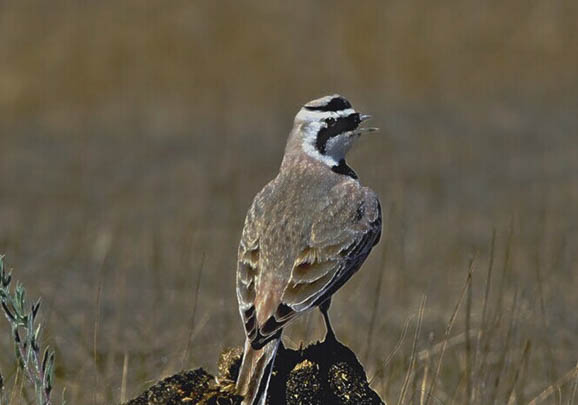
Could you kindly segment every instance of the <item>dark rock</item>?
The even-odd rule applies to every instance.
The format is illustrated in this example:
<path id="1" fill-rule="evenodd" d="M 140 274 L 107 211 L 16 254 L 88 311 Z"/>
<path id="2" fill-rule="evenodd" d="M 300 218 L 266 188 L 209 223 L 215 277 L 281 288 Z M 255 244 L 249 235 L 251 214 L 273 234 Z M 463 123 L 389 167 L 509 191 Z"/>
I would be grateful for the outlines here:
<path id="1" fill-rule="evenodd" d="M 234 384 L 224 385 L 217 383 L 214 377 L 201 368 L 195 370 L 182 372 L 158 382 L 138 397 L 124 404 L 127 405 L 181 405 L 185 404 L 190 405 L 196 404 L 203 405 L 240 405 L 241 397 L 233 393 Z"/>
<path id="2" fill-rule="evenodd" d="M 306 404 L 317 405 L 321 405 L 322 389 L 319 372 L 319 365 L 308 360 L 304 360 L 296 365 L 291 372 L 287 380 L 285 396 L 287 405 L 301 405 Z"/>
<path id="3" fill-rule="evenodd" d="M 329 338 L 325 341 L 314 344 L 304 349 L 296 350 L 286 349 L 282 345 L 279 349 L 269 387 L 267 404 L 274 405 L 380 405 L 384 404 L 379 397 L 370 387 L 363 367 L 351 350 L 333 338 Z M 240 405 L 242 398 L 234 393 L 234 382 L 238 375 L 242 354 L 241 348 L 226 349 L 220 356 L 218 365 L 219 373 L 218 380 L 202 369 L 183 372 L 159 382 L 137 398 L 124 405 L 155 405 L 160 404 L 173 405 L 180 404 L 195 405 Z"/>
<path id="4" fill-rule="evenodd" d="M 214 378 L 201 368 L 195 370 L 183 372 L 167 378 L 157 383 L 143 393 L 138 397 L 126 403 L 128 405 L 143 405 L 164 404 L 168 405 L 181 404 L 186 401 L 192 404 L 199 403 L 209 388 L 210 381 Z"/>
<path id="5" fill-rule="evenodd" d="M 345 362 L 334 363 L 329 369 L 328 378 L 329 385 L 331 392 L 336 399 L 337 403 L 345 405 L 365 405 L 382 404 L 382 402 L 376 393 L 370 388 L 363 370 Z"/>
<path id="6" fill-rule="evenodd" d="M 229 381 L 234 383 L 236 381 L 239 371 L 242 359 L 243 351 L 239 346 L 234 348 L 227 348 L 220 354 L 218 362 L 218 370 L 219 372 L 218 377 L 219 381 Z"/>

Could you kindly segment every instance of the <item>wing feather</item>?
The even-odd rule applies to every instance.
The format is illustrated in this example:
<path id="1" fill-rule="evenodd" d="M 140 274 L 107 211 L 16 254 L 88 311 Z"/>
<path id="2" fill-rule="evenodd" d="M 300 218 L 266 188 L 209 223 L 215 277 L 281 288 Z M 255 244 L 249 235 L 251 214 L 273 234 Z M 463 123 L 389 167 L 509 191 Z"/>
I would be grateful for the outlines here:
<path id="1" fill-rule="evenodd" d="M 256 197 L 247 215 L 239 248 L 237 275 L 237 292 L 240 311 L 245 327 L 246 333 L 254 349 L 259 349 L 272 339 L 276 338 L 286 323 L 291 321 L 297 314 L 321 303 L 336 291 L 356 272 L 367 257 L 372 248 L 379 240 L 381 232 L 381 212 L 377 196 L 369 188 L 360 187 L 356 181 L 335 186 L 319 205 L 319 210 L 315 215 L 307 242 L 296 257 L 279 305 L 272 315 L 259 325 L 254 301 L 256 280 L 259 275 L 259 237 L 256 226 L 262 214 L 262 204 L 267 195 L 267 187 Z"/>
<path id="2" fill-rule="evenodd" d="M 354 184 L 349 184 L 337 190 L 328 197 L 330 203 L 324 204 L 325 210 L 319 214 L 318 219 L 313 225 L 309 244 L 297 258 L 282 301 L 297 313 L 319 304 L 331 295 L 339 288 L 357 271 L 379 239 L 381 231 L 381 212 L 378 199 L 372 191 L 366 188 L 356 188 Z"/>
<path id="3" fill-rule="evenodd" d="M 263 210 L 263 203 L 270 191 L 272 185 L 268 185 L 261 190 L 254 199 L 246 217 L 239 245 L 236 278 L 236 289 L 240 315 L 243 321 L 246 334 L 252 341 L 258 334 L 258 327 L 254 303 L 256 295 L 256 280 L 259 274 L 259 262 L 260 252 L 259 237 L 257 225 Z"/>

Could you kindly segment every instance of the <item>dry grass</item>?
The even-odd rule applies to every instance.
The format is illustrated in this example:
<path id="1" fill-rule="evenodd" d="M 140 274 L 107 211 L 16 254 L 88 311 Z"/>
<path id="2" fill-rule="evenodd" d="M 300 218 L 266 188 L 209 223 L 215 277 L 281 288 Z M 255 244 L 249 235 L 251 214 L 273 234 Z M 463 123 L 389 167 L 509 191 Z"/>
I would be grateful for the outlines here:
<path id="1" fill-rule="evenodd" d="M 479 404 L 576 403 L 577 322 L 574 308 L 578 308 L 578 103 L 578 62 L 577 7 L 575 2 L 427 2 L 422 0 L 357 3 L 260 2 L 92 2 L 19 0 L 0 4 L 0 248 L 32 295 L 44 297 L 45 337 L 56 350 L 56 392 L 66 385 L 68 403 L 105 404 L 134 396 L 154 380 L 188 367 L 214 365 L 221 349 L 243 341 L 233 288 L 236 249 L 243 218 L 252 197 L 276 172 L 293 115 L 302 102 L 334 90 L 348 96 L 357 108 L 372 115 L 383 132 L 362 143 L 349 159 L 363 181 L 380 193 L 388 233 L 363 268 L 334 299 L 332 311 L 337 334 L 364 359 L 377 390 L 392 404 Z M 291 340 L 320 336 L 317 314 L 295 326 Z M 0 355 L 0 368 L 10 384 L 17 378 L 11 357 Z M 0 322 L 0 351 L 11 352 L 5 324 Z"/>

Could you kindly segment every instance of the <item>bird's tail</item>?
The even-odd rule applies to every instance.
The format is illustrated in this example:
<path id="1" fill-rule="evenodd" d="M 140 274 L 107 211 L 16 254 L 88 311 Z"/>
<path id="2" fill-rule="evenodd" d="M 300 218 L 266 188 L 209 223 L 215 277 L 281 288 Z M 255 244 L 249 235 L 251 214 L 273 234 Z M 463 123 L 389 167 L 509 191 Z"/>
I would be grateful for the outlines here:
<path id="1" fill-rule="evenodd" d="M 270 341 L 260 349 L 253 349 L 249 340 L 246 340 L 243 358 L 236 385 L 236 390 L 238 394 L 244 397 L 242 405 L 265 405 L 270 377 L 273 369 L 273 365 L 280 340 L 280 337 Z"/>

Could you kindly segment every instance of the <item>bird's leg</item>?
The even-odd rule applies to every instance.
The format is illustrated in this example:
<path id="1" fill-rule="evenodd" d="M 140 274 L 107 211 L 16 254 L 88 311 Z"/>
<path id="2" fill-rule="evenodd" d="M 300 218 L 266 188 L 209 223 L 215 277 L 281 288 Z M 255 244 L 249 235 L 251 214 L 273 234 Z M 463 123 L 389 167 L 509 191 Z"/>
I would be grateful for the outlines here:
<path id="1" fill-rule="evenodd" d="M 325 324 L 326 330 L 326 335 L 325 340 L 326 342 L 330 340 L 335 340 L 335 334 L 331 325 L 329 318 L 328 312 L 331 302 L 331 298 L 329 298 L 319 305 L 319 308 L 323 316 Z"/>

